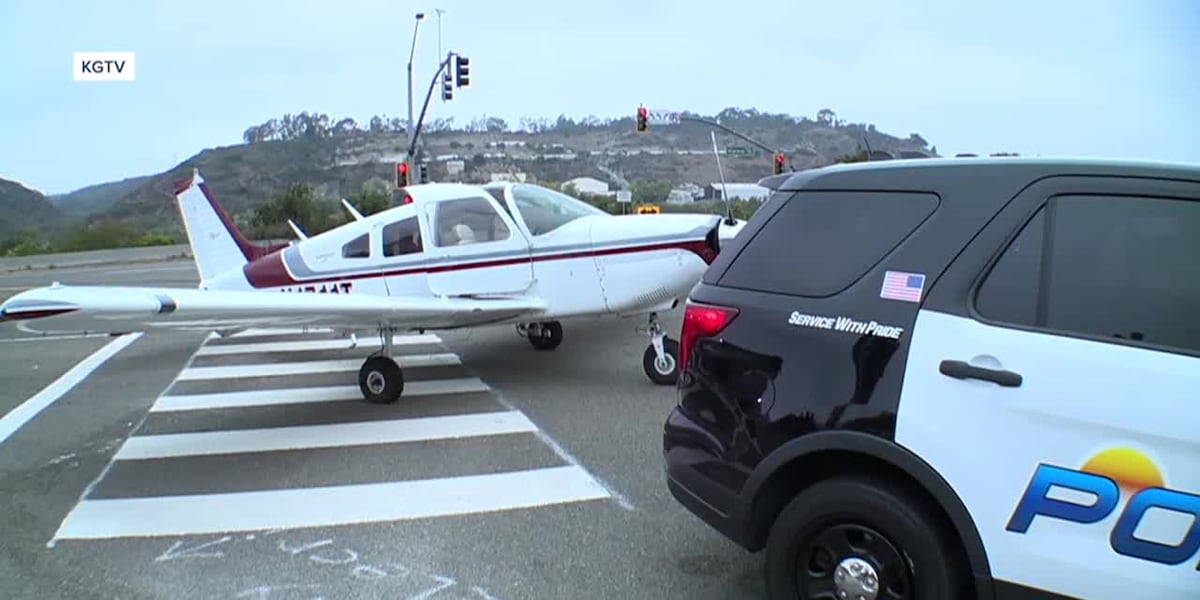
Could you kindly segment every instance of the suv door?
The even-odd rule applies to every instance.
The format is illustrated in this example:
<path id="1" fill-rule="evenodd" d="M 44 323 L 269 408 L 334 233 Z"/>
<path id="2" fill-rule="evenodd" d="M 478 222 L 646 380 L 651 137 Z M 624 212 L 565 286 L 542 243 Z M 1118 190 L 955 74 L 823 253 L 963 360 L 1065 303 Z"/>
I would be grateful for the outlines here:
<path id="1" fill-rule="evenodd" d="M 432 240 L 424 248 L 432 260 L 428 272 L 428 286 L 432 293 L 442 295 L 502 294 L 522 292 L 532 286 L 533 276 L 529 241 L 513 222 L 506 211 L 502 211 L 490 196 L 482 195 L 431 202 L 425 206 Z"/>
<path id="2" fill-rule="evenodd" d="M 982 536 L 994 579 L 1083 598 L 1193 597 L 1200 588 L 1200 468 L 1200 234 L 1200 184 L 1149 180 L 1065 178 L 1038 183 L 1019 196 L 965 249 L 931 290 L 914 326 L 895 438 L 934 467 L 960 495 Z"/>

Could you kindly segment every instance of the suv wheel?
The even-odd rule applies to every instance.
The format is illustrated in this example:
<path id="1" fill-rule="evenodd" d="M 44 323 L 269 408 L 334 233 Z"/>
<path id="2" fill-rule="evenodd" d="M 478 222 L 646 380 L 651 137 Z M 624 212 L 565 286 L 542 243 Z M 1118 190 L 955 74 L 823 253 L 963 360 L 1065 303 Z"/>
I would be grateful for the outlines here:
<path id="1" fill-rule="evenodd" d="M 956 556 L 956 546 L 940 527 L 937 520 L 924 503 L 896 485 L 882 482 L 873 483 L 859 478 L 836 478 L 814 484 L 793 498 L 781 512 L 771 530 L 767 545 L 766 580 L 771 599 L 894 600 L 925 598 L 961 598 L 970 596 L 965 572 Z"/>

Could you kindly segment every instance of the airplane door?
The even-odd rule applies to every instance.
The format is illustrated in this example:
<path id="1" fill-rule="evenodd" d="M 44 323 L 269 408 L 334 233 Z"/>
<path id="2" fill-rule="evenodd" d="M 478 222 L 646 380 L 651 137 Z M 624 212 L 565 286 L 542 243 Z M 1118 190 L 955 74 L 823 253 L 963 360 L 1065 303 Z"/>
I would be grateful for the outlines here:
<path id="1" fill-rule="evenodd" d="M 427 282 L 433 294 L 450 296 L 521 293 L 534 283 L 529 241 L 503 210 L 498 207 L 492 198 L 482 195 L 430 202 L 424 207 L 433 237 L 426 250 L 431 259 Z"/>
<path id="2" fill-rule="evenodd" d="M 977 238 L 933 285 L 914 325 L 897 420 L 896 440 L 936 469 L 961 498 L 982 538 L 992 574 L 1000 582 L 1082 598 L 1195 598 L 1200 586 L 1200 412 L 1196 390 L 1200 388 L 1200 271 L 1196 260 L 1200 230 L 1200 188 L 1164 181 L 1160 194 L 1150 193 L 1154 185 L 1120 180 L 1109 186 L 1094 181 L 1021 195 Z"/>

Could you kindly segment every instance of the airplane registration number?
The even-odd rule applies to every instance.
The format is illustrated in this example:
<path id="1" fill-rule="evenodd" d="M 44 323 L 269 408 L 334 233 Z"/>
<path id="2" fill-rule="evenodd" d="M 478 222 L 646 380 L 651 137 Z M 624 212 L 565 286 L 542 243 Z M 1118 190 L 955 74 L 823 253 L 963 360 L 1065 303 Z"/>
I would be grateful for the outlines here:
<path id="1" fill-rule="evenodd" d="M 288 287 L 280 288 L 281 292 L 304 293 L 331 293 L 335 294 L 342 293 L 350 293 L 354 284 L 347 282 L 340 282 L 340 283 L 313 285 Z"/>

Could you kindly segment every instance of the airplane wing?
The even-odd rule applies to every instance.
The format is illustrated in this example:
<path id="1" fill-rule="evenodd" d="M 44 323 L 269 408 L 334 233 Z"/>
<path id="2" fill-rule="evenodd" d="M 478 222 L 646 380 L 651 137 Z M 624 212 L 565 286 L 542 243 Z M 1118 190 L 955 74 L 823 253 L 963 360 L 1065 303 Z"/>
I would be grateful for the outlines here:
<path id="1" fill-rule="evenodd" d="M 386 327 L 401 329 L 442 329 L 476 326 L 539 314 L 546 309 L 545 302 L 535 298 L 509 296 L 484 298 L 472 297 L 395 297 L 337 294 L 283 293 L 256 291 L 211 291 L 198 289 L 52 285 L 22 292 L 0 305 L 0 321 L 16 321 L 22 330 L 39 333 L 67 333 L 92 332 L 119 333 L 162 330 L 221 331 L 257 327 L 323 327 L 358 330 Z"/>

